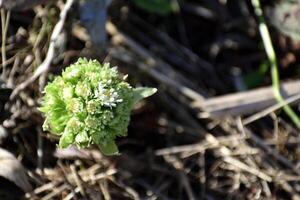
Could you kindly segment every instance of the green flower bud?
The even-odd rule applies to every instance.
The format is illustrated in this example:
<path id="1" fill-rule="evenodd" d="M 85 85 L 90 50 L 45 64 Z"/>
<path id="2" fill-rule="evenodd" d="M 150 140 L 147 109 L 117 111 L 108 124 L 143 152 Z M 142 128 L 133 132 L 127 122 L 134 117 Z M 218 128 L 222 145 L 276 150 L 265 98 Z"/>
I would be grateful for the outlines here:
<path id="1" fill-rule="evenodd" d="M 84 108 L 83 103 L 81 100 L 82 99 L 76 98 L 72 98 L 67 100 L 66 101 L 66 107 L 69 112 L 74 113 L 78 113 L 82 111 L 83 111 Z"/>
<path id="2" fill-rule="evenodd" d="M 77 96 L 85 98 L 88 98 L 91 94 L 92 93 L 91 88 L 87 83 L 83 82 L 79 82 L 79 84 L 78 82 L 75 88 L 75 92 Z"/>
<path id="3" fill-rule="evenodd" d="M 62 92 L 63 92 L 62 96 L 63 94 L 63 99 L 66 100 L 71 99 L 74 95 L 74 88 L 71 86 L 68 86 L 64 87 Z"/>
<path id="4" fill-rule="evenodd" d="M 84 131 L 80 132 L 76 135 L 75 139 L 75 143 L 76 141 L 77 145 L 85 147 L 83 146 L 86 146 L 89 142 L 89 138 L 88 134 Z"/>
<path id="5" fill-rule="evenodd" d="M 54 80 L 45 87 L 43 100 L 40 110 L 45 116 L 44 129 L 61 136 L 59 146 L 64 148 L 74 144 L 81 148 L 87 147 L 91 144 L 96 144 L 104 154 L 109 155 L 118 153 L 118 149 L 115 143 L 116 136 L 126 136 L 127 132 L 127 128 L 130 120 L 130 113 L 133 107 L 136 102 L 157 92 L 155 88 L 133 88 L 120 77 L 116 67 L 111 68 L 108 63 L 102 65 L 96 60 L 79 59 L 78 61 L 65 69 L 61 76 L 57 76 Z"/>

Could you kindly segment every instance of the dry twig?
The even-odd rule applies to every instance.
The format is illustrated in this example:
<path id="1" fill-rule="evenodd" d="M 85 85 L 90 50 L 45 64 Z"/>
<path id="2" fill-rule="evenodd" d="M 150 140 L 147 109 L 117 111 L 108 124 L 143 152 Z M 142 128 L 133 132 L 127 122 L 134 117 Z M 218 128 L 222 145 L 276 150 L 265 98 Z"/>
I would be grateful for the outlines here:
<path id="1" fill-rule="evenodd" d="M 22 83 L 17 86 L 13 91 L 10 97 L 10 99 L 14 99 L 19 92 L 24 89 L 30 84 L 36 80 L 40 75 L 48 71 L 52 61 L 55 55 L 55 50 L 58 45 L 57 42 L 59 36 L 64 26 L 68 11 L 70 10 L 73 4 L 74 0 L 67 0 L 66 4 L 65 5 L 60 14 L 60 18 L 53 30 L 50 40 L 50 42 L 46 57 L 42 64 L 39 66 L 31 77 Z"/>

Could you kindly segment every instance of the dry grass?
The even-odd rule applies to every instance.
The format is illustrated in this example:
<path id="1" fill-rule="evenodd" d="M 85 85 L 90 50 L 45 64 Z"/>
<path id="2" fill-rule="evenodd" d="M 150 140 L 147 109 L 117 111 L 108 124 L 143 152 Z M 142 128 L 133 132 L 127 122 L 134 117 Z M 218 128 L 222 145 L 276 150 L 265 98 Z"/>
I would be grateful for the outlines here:
<path id="1" fill-rule="evenodd" d="M 61 0 L 56 3 L 45 6 L 36 6 L 33 10 L 20 13 L 12 12 L 5 46 L 6 60 L 1 65 L 1 69 L 6 66 L 4 77 L 7 87 L 14 89 L 13 98 L 6 103 L 6 111 L 12 113 L 2 124 L 9 132 L 9 136 L 1 142 L 1 146 L 15 153 L 22 162 L 27 167 L 31 182 L 35 189 L 25 197 L 29 199 L 123 199 L 292 199 L 300 199 L 300 187 L 299 150 L 300 140 L 299 131 L 281 115 L 275 115 L 271 110 L 266 116 L 247 125 L 243 125 L 244 116 L 234 117 L 230 116 L 220 119 L 198 119 L 207 98 L 220 94 L 236 91 L 230 73 L 232 63 L 225 63 L 235 59 L 237 54 L 243 54 L 238 62 L 252 64 L 264 59 L 264 55 L 255 42 L 257 34 L 256 24 L 251 15 L 245 17 L 248 27 L 233 19 L 223 22 L 236 27 L 235 29 L 215 30 L 215 34 L 224 35 L 208 43 L 227 55 L 226 59 L 211 58 L 198 52 L 194 52 L 180 42 L 169 36 L 162 29 L 156 28 L 136 15 L 134 9 L 127 12 L 124 2 L 115 2 L 111 7 L 111 17 L 106 28 L 109 35 L 109 44 L 105 53 L 97 54 L 89 47 L 88 35 L 78 21 L 75 7 L 69 9 L 69 17 L 64 19 L 63 34 L 57 35 L 65 46 L 55 51 L 48 61 L 47 56 L 51 49 L 53 32 L 64 4 Z M 37 110 L 41 96 L 41 91 L 49 77 L 57 73 L 80 56 L 84 56 L 107 61 L 119 66 L 120 71 L 129 74 L 130 82 L 134 84 L 143 84 L 159 88 L 158 94 L 137 106 L 133 113 L 128 137 L 119 139 L 121 156 L 104 157 L 96 148 L 81 150 L 72 148 L 64 150 L 55 149 L 56 138 L 49 134 L 41 132 L 42 117 Z M 224 41 L 235 34 L 239 35 L 237 45 L 255 49 L 245 53 L 242 47 L 236 51 L 226 51 L 221 48 L 229 49 Z M 219 15 L 192 16 L 196 19 L 200 18 L 201 23 L 214 21 Z M 198 30 L 190 34 L 190 40 L 197 38 Z M 250 36 L 242 31 L 234 31 L 244 28 L 250 31 Z M 46 63 L 48 65 L 41 71 L 37 71 Z M 253 43 L 247 44 L 249 37 Z"/>

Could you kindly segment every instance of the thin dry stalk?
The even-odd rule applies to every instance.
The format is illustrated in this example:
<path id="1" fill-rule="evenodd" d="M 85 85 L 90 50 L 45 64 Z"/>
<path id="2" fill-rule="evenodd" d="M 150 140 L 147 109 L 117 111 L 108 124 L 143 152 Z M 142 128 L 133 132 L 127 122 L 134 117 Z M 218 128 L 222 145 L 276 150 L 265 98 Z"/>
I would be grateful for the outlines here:
<path id="1" fill-rule="evenodd" d="M 17 86 L 12 93 L 10 99 L 14 99 L 19 92 L 24 89 L 30 84 L 36 80 L 40 75 L 48 71 L 52 61 L 55 55 L 55 49 L 58 44 L 57 45 L 58 38 L 63 29 L 64 25 L 67 15 L 68 12 L 71 8 L 73 4 L 74 0 L 67 0 L 66 4 L 65 5 L 60 14 L 60 18 L 53 30 L 51 35 L 50 42 L 46 57 L 42 64 L 39 66 L 31 77 L 22 83 Z"/>

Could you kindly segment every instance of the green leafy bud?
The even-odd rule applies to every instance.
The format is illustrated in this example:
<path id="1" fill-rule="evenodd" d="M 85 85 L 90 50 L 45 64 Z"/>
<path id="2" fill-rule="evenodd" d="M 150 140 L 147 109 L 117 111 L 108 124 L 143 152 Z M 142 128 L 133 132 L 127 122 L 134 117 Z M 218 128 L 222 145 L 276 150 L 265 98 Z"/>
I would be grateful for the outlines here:
<path id="1" fill-rule="evenodd" d="M 77 98 L 73 98 L 65 100 L 66 102 L 66 106 L 67 110 L 71 112 L 72 113 L 77 113 L 82 112 L 84 108 L 83 107 L 83 101 L 82 103 L 81 99 Z"/>
<path id="2" fill-rule="evenodd" d="M 104 154 L 108 155 L 117 154 L 118 150 L 115 140 L 117 136 L 126 136 L 127 132 L 127 128 L 130 120 L 130 113 L 135 103 L 142 99 L 152 95 L 156 92 L 156 88 L 133 88 L 119 76 L 116 66 L 112 68 L 107 63 L 102 65 L 96 60 L 79 59 L 78 61 L 65 69 L 61 76 L 57 76 L 54 80 L 45 87 L 43 100 L 40 110 L 45 116 L 44 129 L 61 136 L 59 145 L 62 149 L 71 145 L 76 145 L 81 148 L 87 147 L 91 144 L 96 144 Z"/>
<path id="3" fill-rule="evenodd" d="M 84 98 L 88 98 L 91 94 L 92 90 L 91 92 L 91 88 L 87 83 L 83 82 L 79 82 L 79 84 L 78 82 L 75 88 L 75 92 L 77 96 Z"/>

